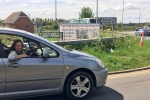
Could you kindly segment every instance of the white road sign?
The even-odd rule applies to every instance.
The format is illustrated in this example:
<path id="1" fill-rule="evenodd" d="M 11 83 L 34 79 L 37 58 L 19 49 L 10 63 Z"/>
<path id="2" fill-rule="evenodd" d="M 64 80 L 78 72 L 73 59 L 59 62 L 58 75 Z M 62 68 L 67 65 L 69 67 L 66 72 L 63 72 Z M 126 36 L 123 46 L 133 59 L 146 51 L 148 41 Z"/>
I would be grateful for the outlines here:
<path id="1" fill-rule="evenodd" d="M 60 23 L 59 26 L 59 31 L 62 32 L 63 32 L 63 41 L 75 40 L 82 39 L 86 39 L 99 38 L 99 29 L 100 25 L 98 24 L 86 24 L 88 23 L 84 24 L 70 23 Z"/>
<path id="2" fill-rule="evenodd" d="M 116 25 L 117 23 L 117 17 L 100 17 L 99 19 L 99 23 L 102 25 Z"/>

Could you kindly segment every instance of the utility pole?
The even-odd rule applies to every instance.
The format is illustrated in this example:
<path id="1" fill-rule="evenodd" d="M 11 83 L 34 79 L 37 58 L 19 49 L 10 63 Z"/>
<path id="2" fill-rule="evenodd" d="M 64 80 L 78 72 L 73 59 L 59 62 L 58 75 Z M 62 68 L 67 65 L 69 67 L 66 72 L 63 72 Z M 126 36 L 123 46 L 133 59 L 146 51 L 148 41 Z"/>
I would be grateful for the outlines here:
<path id="1" fill-rule="evenodd" d="M 140 23 L 141 15 L 141 9 L 140 7 L 140 12 L 139 21 L 139 25 L 140 27 Z"/>
<path id="2" fill-rule="evenodd" d="M 98 0 L 97 0 L 96 5 L 96 23 L 98 23 Z"/>
<path id="3" fill-rule="evenodd" d="M 123 6 L 122 17 L 122 27 L 123 25 L 123 21 L 124 9 L 124 0 L 123 1 Z"/>
<path id="4" fill-rule="evenodd" d="M 55 20 L 57 20 L 57 0 L 55 0 Z"/>

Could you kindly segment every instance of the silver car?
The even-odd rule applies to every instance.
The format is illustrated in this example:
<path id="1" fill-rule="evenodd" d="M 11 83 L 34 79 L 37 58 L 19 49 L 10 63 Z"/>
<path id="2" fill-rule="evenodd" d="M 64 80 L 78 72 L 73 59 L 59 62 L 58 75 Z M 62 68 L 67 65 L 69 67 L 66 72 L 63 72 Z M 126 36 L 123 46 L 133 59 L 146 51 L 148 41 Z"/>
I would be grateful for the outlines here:
<path id="1" fill-rule="evenodd" d="M 150 32 L 146 29 L 142 28 L 140 28 L 136 30 L 135 35 L 138 36 L 142 36 L 142 33 L 143 31 L 145 36 L 150 36 Z"/>
<path id="2" fill-rule="evenodd" d="M 70 99 L 77 100 L 85 99 L 92 92 L 93 88 L 99 89 L 105 85 L 108 73 L 108 69 L 104 67 L 104 65 L 101 60 L 91 55 L 81 52 L 74 50 L 68 50 L 49 41 L 45 39 L 28 32 L 20 30 L 14 29 L 0 28 L 0 99 L 5 99 L 25 97 L 32 96 L 42 95 L 57 94 L 62 93 L 64 92 Z M 15 39 L 19 39 L 23 41 L 25 45 L 23 49 L 23 51 L 25 51 L 31 48 L 36 45 L 37 49 L 33 52 L 32 53 L 29 58 L 22 58 L 18 60 L 13 61 L 9 61 L 7 57 L 10 51 L 9 50 L 9 45 L 11 45 L 14 40 Z"/>

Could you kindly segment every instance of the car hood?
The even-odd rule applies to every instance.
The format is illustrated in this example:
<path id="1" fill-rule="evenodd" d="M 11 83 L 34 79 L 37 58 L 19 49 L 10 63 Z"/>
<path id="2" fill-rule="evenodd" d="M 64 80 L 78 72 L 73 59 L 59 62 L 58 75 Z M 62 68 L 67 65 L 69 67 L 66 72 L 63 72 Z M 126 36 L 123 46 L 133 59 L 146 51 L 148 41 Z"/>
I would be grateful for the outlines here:
<path id="1" fill-rule="evenodd" d="M 99 59 L 94 56 L 80 51 L 75 50 L 71 50 L 70 52 L 69 50 L 69 55 L 71 56 L 80 57 L 80 56 L 84 57 L 88 57 L 97 59 Z"/>

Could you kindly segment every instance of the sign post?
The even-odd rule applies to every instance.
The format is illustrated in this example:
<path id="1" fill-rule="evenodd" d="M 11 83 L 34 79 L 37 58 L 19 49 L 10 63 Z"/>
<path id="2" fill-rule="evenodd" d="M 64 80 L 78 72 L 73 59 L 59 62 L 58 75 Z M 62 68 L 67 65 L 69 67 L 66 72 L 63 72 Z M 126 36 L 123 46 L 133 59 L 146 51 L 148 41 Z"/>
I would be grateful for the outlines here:
<path id="1" fill-rule="evenodd" d="M 117 24 L 117 17 L 100 17 L 99 20 L 99 24 L 103 26 L 102 27 L 105 25 L 111 25 L 112 33 L 112 37 L 113 35 L 113 26 Z"/>
<path id="2" fill-rule="evenodd" d="M 64 40 L 63 39 L 63 32 L 43 32 L 41 35 L 41 37 L 46 38 L 60 38 L 60 41 Z"/>
<path id="3" fill-rule="evenodd" d="M 39 37 L 40 35 L 40 22 L 38 20 L 36 23 L 36 33 L 39 33 Z"/>

